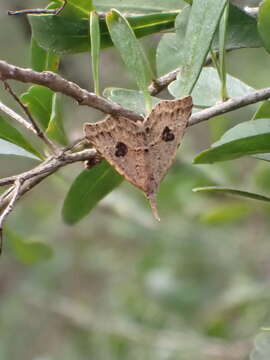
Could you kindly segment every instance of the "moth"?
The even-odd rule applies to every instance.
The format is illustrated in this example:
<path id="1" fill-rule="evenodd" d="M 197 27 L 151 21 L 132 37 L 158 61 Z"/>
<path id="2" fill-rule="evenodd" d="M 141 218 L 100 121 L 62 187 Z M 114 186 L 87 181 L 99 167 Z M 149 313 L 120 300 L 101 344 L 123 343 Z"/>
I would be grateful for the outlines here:
<path id="1" fill-rule="evenodd" d="M 192 109 L 192 100 L 191 95 L 183 98 L 175 100 L 164 100 L 159 102 L 142 122 L 134 122 L 127 118 L 121 116 L 115 117 L 109 115 L 102 121 L 95 123 L 86 123 L 84 126 L 85 137 L 108 162 L 128 181 L 143 191 L 149 201 L 154 216 L 159 220 L 156 199 L 156 195 L 160 184 L 172 163 L 185 132 Z"/>

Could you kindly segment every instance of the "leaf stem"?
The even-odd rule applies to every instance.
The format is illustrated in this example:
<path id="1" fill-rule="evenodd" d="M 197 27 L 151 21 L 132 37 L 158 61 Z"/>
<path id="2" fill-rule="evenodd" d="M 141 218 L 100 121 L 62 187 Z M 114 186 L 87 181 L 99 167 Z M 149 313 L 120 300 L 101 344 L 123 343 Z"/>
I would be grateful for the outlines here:
<path id="1" fill-rule="evenodd" d="M 219 72 L 221 83 L 221 95 L 222 101 L 224 101 L 228 99 L 227 85 L 226 79 L 227 81 L 226 66 L 226 37 L 228 21 L 229 11 L 229 3 L 227 3 L 224 9 L 224 11 L 220 22 L 219 29 Z"/>

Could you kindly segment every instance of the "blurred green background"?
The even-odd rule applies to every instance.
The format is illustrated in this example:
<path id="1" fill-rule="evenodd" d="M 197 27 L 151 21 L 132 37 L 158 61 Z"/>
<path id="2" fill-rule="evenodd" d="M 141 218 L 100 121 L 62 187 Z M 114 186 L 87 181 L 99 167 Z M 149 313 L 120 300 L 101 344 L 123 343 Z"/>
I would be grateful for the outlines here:
<path id="1" fill-rule="evenodd" d="M 61 208 L 70 184 L 83 168 L 82 164 L 72 165 L 42 183 L 22 199 L 8 221 L 8 236 L 1 259 L 0 284 L 0 360 L 75 360 L 94 359 L 159 360 L 190 359 L 241 360 L 248 359 L 256 336 L 269 324 L 270 316 L 269 259 L 270 249 L 269 232 L 270 207 L 262 203 L 234 198 L 194 194 L 192 187 L 208 185 L 223 185 L 270 194 L 270 169 L 268 163 L 249 158 L 207 166 L 192 165 L 192 158 L 200 151 L 206 148 L 230 126 L 244 120 L 249 120 L 256 107 L 255 105 L 189 129 L 175 163 L 163 183 L 159 195 L 160 225 L 154 220 L 146 200 L 134 187 L 125 183 L 101 202 L 91 214 L 74 227 L 66 226 L 61 219 Z M 30 66 L 29 53 L 30 28 L 25 17 L 7 17 L 7 9 L 38 7 L 46 6 L 46 1 L 0 0 L 0 58 L 16 65 Z M 269 86 L 269 56 L 261 49 L 232 51 L 228 56 L 228 72 L 256 88 Z M 112 48 L 102 52 L 102 88 L 112 86 L 134 88 L 134 84 L 125 70 L 118 54 Z M 85 107 L 80 107 L 69 99 L 63 97 L 63 110 L 66 130 L 70 140 L 82 136 L 82 125 L 85 121 L 102 119 L 101 113 Z M 61 68 L 62 75 L 86 88 L 93 89 L 88 54 L 64 56 Z M 52 247 L 53 255 L 50 259 L 33 263 L 16 248 L 16 240 L 39 241 Z M 34 161 L 0 157 L 0 175 L 5 176 L 29 169 L 35 165 Z M 143 43 L 153 61 L 160 34 L 143 39 Z M 0 100 L 18 109 L 1 87 Z M 19 93 L 28 87 L 20 84 L 12 84 Z"/>

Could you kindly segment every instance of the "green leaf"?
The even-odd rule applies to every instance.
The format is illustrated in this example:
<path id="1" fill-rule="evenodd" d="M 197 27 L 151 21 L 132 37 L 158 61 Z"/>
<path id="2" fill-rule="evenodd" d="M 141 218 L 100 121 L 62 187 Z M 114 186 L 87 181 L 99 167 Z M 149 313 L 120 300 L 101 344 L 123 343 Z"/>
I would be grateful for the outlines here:
<path id="1" fill-rule="evenodd" d="M 32 153 L 12 143 L 5 140 L 1 140 L 0 138 L 0 156 L 7 156 L 5 155 L 14 156 L 20 156 L 29 158 L 37 160 L 39 160 L 39 158 Z"/>
<path id="2" fill-rule="evenodd" d="M 199 219 L 202 223 L 210 225 L 214 225 L 222 223 L 229 223 L 243 219 L 251 213 L 252 209 L 250 205 L 245 203 L 230 203 L 225 205 L 219 206 L 208 211 L 203 213 L 200 217 Z"/>
<path id="3" fill-rule="evenodd" d="M 170 86 L 174 86 L 174 92 L 178 95 L 175 97 L 182 97 L 190 94 L 198 78 L 210 48 L 210 46 L 225 5 L 227 1 L 223 0 L 218 1 L 214 0 L 206 0 L 202 2 L 201 0 L 194 0 L 191 10 L 184 43 L 184 60 L 181 74 L 178 75 L 177 83 Z"/>
<path id="4" fill-rule="evenodd" d="M 144 97 L 143 93 L 139 91 L 119 88 L 115 88 L 111 87 L 113 88 L 106 88 L 103 93 L 103 95 L 113 102 L 114 102 L 128 109 L 144 115 L 146 114 L 145 109 L 145 104 Z M 152 101 L 154 105 L 161 101 L 161 99 L 155 97 L 151 97 Z"/>
<path id="5" fill-rule="evenodd" d="M 91 57 L 92 69 L 94 84 L 95 91 L 96 95 L 100 95 L 100 84 L 99 77 L 100 55 L 100 33 L 99 18 L 98 14 L 94 11 L 93 10 L 90 14 L 90 24 L 89 28 L 90 28 L 91 50 Z"/>
<path id="6" fill-rule="evenodd" d="M 7 122 L 6 122 L 2 116 L 0 116 L 0 138 L 4 139 L 5 140 L 21 147 L 35 155 L 35 156 L 40 157 L 40 155 L 32 146 L 28 141 L 27 139 L 23 137 L 17 129 L 12 126 Z"/>
<path id="7" fill-rule="evenodd" d="M 199 107 L 210 107 L 216 104 L 221 100 L 220 97 L 221 84 L 219 76 L 217 70 L 211 67 L 204 67 L 196 84 L 192 92 L 193 103 Z M 231 75 L 227 74 L 227 89 L 229 97 L 243 96 L 255 90 L 254 89 Z M 177 93 L 176 94 L 175 89 L 173 85 L 170 90 L 172 95 L 176 97 Z"/>
<path id="8" fill-rule="evenodd" d="M 221 99 L 224 101 L 228 98 L 227 83 L 226 60 L 225 62 L 226 56 L 226 40 L 228 25 L 229 7 L 229 3 L 227 2 L 226 6 L 225 6 L 223 14 L 220 21 L 219 28 L 219 55 L 218 66 L 221 83 Z"/>
<path id="9" fill-rule="evenodd" d="M 149 86 L 154 76 L 147 58 L 131 27 L 128 22 L 122 14 L 115 10 L 113 10 L 108 14 L 106 16 L 106 20 L 107 24 L 110 34 L 115 46 L 118 50 L 126 66 L 129 71 L 133 76 L 136 82 L 139 89 L 144 93 L 146 104 L 147 111 L 150 111 L 152 107 L 148 90 L 148 86 Z"/>
<path id="10" fill-rule="evenodd" d="M 39 46 L 35 39 L 32 36 L 31 45 L 31 59 L 32 69 L 39 72 L 47 70 L 56 72 L 59 66 L 60 59 L 58 55 L 51 53 L 47 52 Z"/>
<path id="11" fill-rule="evenodd" d="M 254 48 L 262 46 L 262 42 L 258 33 L 256 20 L 252 17 L 249 16 L 243 11 L 234 6 L 230 5 L 228 22 L 226 34 L 226 50 L 232 50 L 242 48 Z M 179 28 L 178 21 L 183 21 L 183 25 L 188 20 L 189 16 L 187 9 L 189 9 L 189 7 L 182 10 L 177 17 L 175 22 L 176 34 L 165 34 L 162 38 L 157 49 L 157 72 L 159 76 L 171 71 L 183 64 L 183 57 L 184 51 L 183 42 L 185 35 L 184 27 L 180 27 L 180 31 L 178 31 Z M 219 49 L 219 35 L 217 31 L 213 40 L 212 47 L 215 51 Z"/>
<path id="12" fill-rule="evenodd" d="M 49 89 L 45 87 L 37 85 L 32 86 L 26 93 L 22 94 L 21 99 L 24 104 L 27 105 L 31 113 L 41 126 L 43 130 L 45 130 L 50 138 L 57 141 L 61 144 L 65 145 L 67 141 L 63 126 L 63 121 L 60 110 L 60 103 L 59 105 L 60 97 L 58 93 L 58 95 Z"/>
<path id="13" fill-rule="evenodd" d="M 255 120 L 263 118 L 270 118 L 270 101 L 264 101 L 259 107 L 253 117 L 253 120 Z M 262 154 L 254 155 L 255 158 L 260 159 L 266 161 L 270 161 L 270 153 L 266 153 Z"/>
<path id="14" fill-rule="evenodd" d="M 270 197 L 263 195 L 258 194 L 244 191 L 225 187 L 217 186 L 208 186 L 206 187 L 201 187 L 195 188 L 194 187 L 193 192 L 204 192 L 219 193 L 228 194 L 236 196 L 241 197 L 252 199 L 266 202 L 270 202 Z"/>
<path id="15" fill-rule="evenodd" d="M 48 260 L 52 257 L 53 253 L 52 248 L 45 244 L 41 242 L 33 241 L 26 241 L 21 237 L 14 233 L 7 230 L 7 235 L 9 243 L 11 244 L 11 248 L 14 254 L 20 262 L 26 265 L 33 265 Z"/>
<path id="16" fill-rule="evenodd" d="M 67 145 L 68 141 L 65 133 L 63 125 L 63 121 L 61 113 L 61 104 L 60 102 L 61 98 L 61 94 L 54 93 L 52 99 L 52 108 L 49 122 L 46 131 L 46 133 L 50 139 L 56 140 L 59 143 L 63 145 Z"/>
<path id="17" fill-rule="evenodd" d="M 68 1 L 64 9 L 59 16 L 75 17 L 79 17 L 88 19 L 89 15 L 89 14 L 94 8 L 92 2 L 92 0 L 68 0 Z M 49 7 L 58 8 L 63 5 L 64 0 L 56 0 L 52 3 L 51 3 Z"/>
<path id="18" fill-rule="evenodd" d="M 260 119 L 255 121 L 253 120 L 241 123 L 232 128 L 223 135 L 220 140 L 212 145 L 210 149 L 204 151 L 195 157 L 194 162 L 195 164 L 204 163 L 211 163 L 221 161 L 229 160 L 248 155 L 270 152 L 270 119 Z"/>
<path id="19" fill-rule="evenodd" d="M 248 15 L 243 11 L 236 7 L 230 4 L 228 23 L 226 37 L 226 49 L 230 50 L 242 48 L 254 48 L 262 46 L 262 42 L 259 35 L 257 28 L 257 23 L 256 19 Z M 217 32 L 212 43 L 213 49 L 218 50 L 219 46 L 219 35 Z"/>
<path id="20" fill-rule="evenodd" d="M 253 117 L 253 120 L 255 120 L 263 118 L 270 118 L 270 101 L 267 100 L 262 103 L 261 103 Z"/>
<path id="21" fill-rule="evenodd" d="M 264 0 L 260 5 L 258 17 L 258 30 L 262 40 L 264 46 L 267 51 L 270 52 L 270 19 L 269 15 L 270 11 L 270 1 L 268 0 Z"/>
<path id="22" fill-rule="evenodd" d="M 71 53 L 85 52 L 90 50 L 89 24 L 89 20 L 83 18 L 48 15 L 32 15 L 28 17 L 34 37 L 40 46 L 46 50 L 60 54 Z M 162 31 L 168 29 L 173 28 L 175 19 L 179 12 L 175 11 L 173 12 L 161 13 L 132 16 L 127 16 L 129 23 L 133 29 L 137 38 L 138 38 Z M 113 45 L 109 33 L 105 20 L 106 19 L 100 18 L 101 48 L 105 48 Z"/>
<path id="23" fill-rule="evenodd" d="M 26 93 L 22 94 L 21 99 L 24 104 L 27 105 L 31 113 L 37 120 L 43 129 L 47 129 L 50 120 L 52 105 L 52 99 L 54 92 L 47 88 L 39 85 L 35 85 L 31 87 Z"/>
<path id="24" fill-rule="evenodd" d="M 46 132 L 49 138 L 58 142 L 63 145 L 67 145 L 67 139 L 64 131 L 62 118 L 60 108 L 60 95 L 55 93 L 49 89 L 41 86 L 36 85 L 31 87 L 28 91 L 21 96 L 21 100 L 27 105 L 32 114 L 38 121 L 41 126 Z M 34 38 L 32 37 L 31 51 L 32 59 L 32 63 L 36 71 L 57 71 L 59 66 L 60 58 L 58 55 L 46 51 L 39 46 Z"/>
<path id="25" fill-rule="evenodd" d="M 100 11 L 108 11 L 112 8 L 116 8 L 121 11 L 136 13 L 157 12 L 180 9 L 179 8 L 184 3 L 180 0 L 165 0 L 167 1 L 161 0 L 135 0 L 137 1 L 131 0 L 94 0 L 94 4 L 96 9 Z"/>
<path id="26" fill-rule="evenodd" d="M 190 7 L 188 6 L 183 9 L 176 18 L 175 22 L 175 26 L 176 34 L 165 34 L 162 38 L 157 48 L 156 56 L 157 70 L 158 76 L 161 76 L 183 64 L 184 58 L 184 42 L 186 30 L 190 13 Z"/>
<path id="27" fill-rule="evenodd" d="M 62 211 L 64 221 L 69 224 L 73 224 L 79 221 L 91 211 L 97 204 L 101 200 L 114 189 L 123 181 L 123 177 L 118 174 L 106 161 L 102 161 L 100 164 L 96 165 L 91 169 L 87 169 L 81 172 L 81 173 L 74 181 L 65 199 Z"/>
<path id="28" fill-rule="evenodd" d="M 179 43 L 175 34 L 174 33 L 170 33 L 162 36 L 157 48 L 156 54 L 156 58 L 157 76 L 161 76 L 179 67 L 183 62 L 183 54 L 184 56 L 183 48 L 183 44 Z"/>

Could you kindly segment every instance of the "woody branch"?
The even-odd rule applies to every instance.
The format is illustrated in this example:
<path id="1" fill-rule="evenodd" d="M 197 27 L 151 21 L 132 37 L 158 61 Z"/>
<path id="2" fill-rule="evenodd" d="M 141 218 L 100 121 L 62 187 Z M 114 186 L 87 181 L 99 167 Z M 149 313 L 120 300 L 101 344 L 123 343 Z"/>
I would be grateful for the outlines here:
<path id="1" fill-rule="evenodd" d="M 0 61 L 0 80 L 4 81 L 10 79 L 19 81 L 25 83 L 30 83 L 42 85 L 56 92 L 59 92 L 76 100 L 79 105 L 83 105 L 95 108 L 104 113 L 114 116 L 123 116 L 135 121 L 142 121 L 143 117 L 136 113 L 108 100 L 82 88 L 75 83 L 67 80 L 59 75 L 49 71 L 37 72 L 31 69 L 23 68 L 9 64 L 4 61 Z M 192 115 L 189 121 L 189 126 L 191 126 L 211 118 L 211 117 L 226 113 L 263 100 L 270 98 L 270 88 L 265 88 L 250 93 L 241 97 L 232 98 L 226 101 L 203 110 Z M 176 70 L 157 80 L 151 86 L 152 92 L 156 94 L 163 89 L 163 81 L 166 78 L 166 86 L 168 86 L 170 82 L 174 80 L 179 69 Z M 158 90 L 155 85 L 156 83 L 162 84 Z"/>

